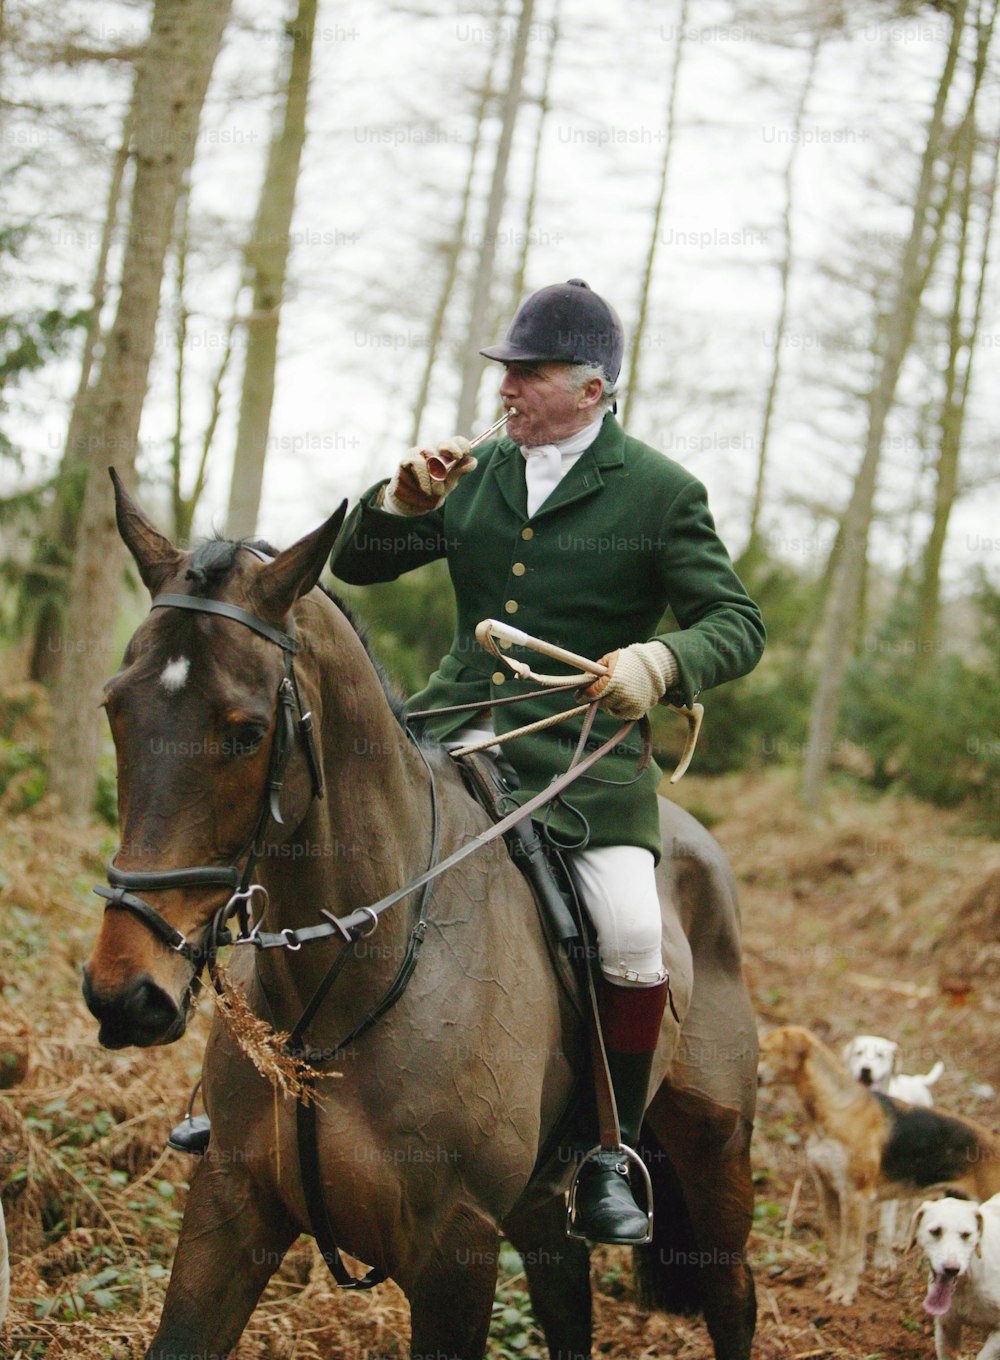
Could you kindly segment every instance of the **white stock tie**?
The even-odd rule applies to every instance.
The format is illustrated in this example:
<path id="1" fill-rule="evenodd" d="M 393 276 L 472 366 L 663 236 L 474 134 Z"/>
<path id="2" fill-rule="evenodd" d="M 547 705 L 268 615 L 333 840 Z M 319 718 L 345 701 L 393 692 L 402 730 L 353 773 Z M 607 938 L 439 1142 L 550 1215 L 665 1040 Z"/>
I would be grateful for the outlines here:
<path id="1" fill-rule="evenodd" d="M 556 444 L 546 444 L 522 450 L 526 461 L 525 472 L 527 491 L 527 508 L 529 517 L 533 516 L 559 483 L 563 474 L 562 454 Z"/>
<path id="2" fill-rule="evenodd" d="M 521 451 L 526 461 L 525 472 L 527 492 L 527 508 L 529 517 L 533 516 L 579 457 L 596 439 L 603 422 L 603 416 L 599 416 L 584 428 L 557 444 L 547 444 L 531 447 L 522 447 Z"/>

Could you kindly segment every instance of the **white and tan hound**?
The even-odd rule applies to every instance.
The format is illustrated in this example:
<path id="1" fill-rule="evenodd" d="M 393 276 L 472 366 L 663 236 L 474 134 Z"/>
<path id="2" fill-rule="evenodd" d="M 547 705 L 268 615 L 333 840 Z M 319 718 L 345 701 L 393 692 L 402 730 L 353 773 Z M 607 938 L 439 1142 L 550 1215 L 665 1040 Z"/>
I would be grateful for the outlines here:
<path id="1" fill-rule="evenodd" d="M 979 1205 L 972 1201 L 948 1197 L 920 1204 L 911 1224 L 911 1241 L 920 1244 L 931 1270 L 923 1307 L 934 1319 L 936 1360 L 950 1360 L 959 1350 L 963 1326 L 989 1332 L 976 1360 L 998 1360 L 1000 1356 L 1000 1194 Z"/>
<path id="2" fill-rule="evenodd" d="M 971 1121 L 923 1107 L 913 1107 L 859 1085 L 833 1051 L 805 1027 L 787 1026 L 770 1031 L 762 1040 L 758 1079 L 761 1086 L 787 1084 L 795 1087 L 811 1127 L 805 1154 L 818 1188 L 830 1259 L 828 1285 L 833 1300 L 848 1303 L 855 1297 L 864 1267 L 869 1212 L 873 1200 L 947 1185 L 979 1200 L 1000 1192 L 1000 1137 Z"/>

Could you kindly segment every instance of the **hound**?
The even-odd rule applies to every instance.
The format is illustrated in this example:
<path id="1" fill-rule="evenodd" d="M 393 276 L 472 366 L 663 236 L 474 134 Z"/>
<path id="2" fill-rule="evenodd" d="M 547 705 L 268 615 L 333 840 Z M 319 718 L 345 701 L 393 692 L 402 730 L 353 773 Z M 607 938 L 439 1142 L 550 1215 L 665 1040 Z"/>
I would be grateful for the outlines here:
<path id="1" fill-rule="evenodd" d="M 938 1060 L 927 1074 L 920 1075 L 905 1075 L 900 1072 L 901 1055 L 898 1043 L 880 1036 L 864 1035 L 855 1038 L 845 1045 L 842 1051 L 843 1061 L 857 1080 L 874 1091 L 917 1105 L 929 1108 L 934 1104 L 930 1088 L 938 1081 L 944 1070 L 943 1064 Z"/>
<path id="2" fill-rule="evenodd" d="M 901 1056 L 899 1044 L 882 1036 L 864 1035 L 847 1042 L 842 1051 L 843 1061 L 856 1079 L 874 1091 L 927 1108 L 933 1105 L 931 1087 L 940 1077 L 944 1069 L 942 1062 L 936 1062 L 930 1072 L 923 1075 L 905 1075 L 900 1072 Z M 894 1249 L 896 1244 L 899 1200 L 885 1200 L 880 1206 L 878 1228 L 873 1263 L 876 1269 L 891 1269 L 894 1264 Z"/>
<path id="3" fill-rule="evenodd" d="M 934 1319 L 936 1360 L 949 1360 L 959 1349 L 963 1325 L 989 1329 L 989 1334 L 976 1360 L 998 1360 L 1000 1356 L 1000 1194 L 981 1204 L 949 1197 L 920 1204 L 911 1223 L 911 1244 L 919 1243 L 931 1268 L 924 1308 Z"/>
<path id="4" fill-rule="evenodd" d="M 770 1032 L 762 1040 L 758 1080 L 760 1085 L 793 1084 L 812 1126 L 805 1153 L 819 1193 L 830 1260 L 828 1287 L 833 1300 L 849 1304 L 855 1297 L 864 1267 L 869 1208 L 878 1195 L 895 1196 L 946 1184 L 980 1201 L 1000 1192 L 1000 1138 L 972 1121 L 903 1103 L 858 1084 L 832 1050 L 805 1028 L 789 1025 Z"/>

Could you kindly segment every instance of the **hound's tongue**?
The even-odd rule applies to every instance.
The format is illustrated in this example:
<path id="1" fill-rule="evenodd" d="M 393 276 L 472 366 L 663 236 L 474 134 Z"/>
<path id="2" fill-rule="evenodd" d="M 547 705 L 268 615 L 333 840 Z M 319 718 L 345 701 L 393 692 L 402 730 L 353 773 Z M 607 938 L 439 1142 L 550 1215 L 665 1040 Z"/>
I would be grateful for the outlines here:
<path id="1" fill-rule="evenodd" d="M 951 1304 L 957 1278 L 953 1276 L 934 1275 L 923 1304 L 925 1311 L 934 1316 L 940 1316 L 948 1312 Z"/>

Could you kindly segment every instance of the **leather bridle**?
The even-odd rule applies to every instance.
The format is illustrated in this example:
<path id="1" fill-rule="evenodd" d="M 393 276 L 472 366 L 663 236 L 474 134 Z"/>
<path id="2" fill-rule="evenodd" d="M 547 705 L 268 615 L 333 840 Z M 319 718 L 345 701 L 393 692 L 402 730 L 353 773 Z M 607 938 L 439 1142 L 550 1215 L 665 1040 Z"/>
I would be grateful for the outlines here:
<path id="1" fill-rule="evenodd" d="M 284 659 L 284 674 L 277 691 L 277 715 L 262 806 L 249 840 L 231 865 L 210 865 L 167 870 L 139 871 L 121 870 L 111 862 L 106 869 L 110 888 L 98 887 L 93 890 L 108 901 L 104 910 L 124 910 L 142 923 L 158 941 L 186 959 L 195 969 L 196 978 L 205 964 L 212 964 L 220 947 L 235 942 L 225 923 L 239 911 L 242 935 L 250 929 L 249 913 L 255 895 L 262 895 L 266 904 L 266 889 L 251 881 L 269 821 L 283 825 L 280 797 L 297 730 L 303 744 L 311 776 L 313 799 L 324 796 L 323 776 L 314 737 L 311 713 L 304 709 L 294 667 L 298 645 L 290 624 L 287 633 L 271 626 L 252 613 L 230 603 L 195 596 L 165 593 L 154 597 L 151 608 L 180 608 L 233 620 L 281 648 Z M 228 902 L 213 915 L 201 944 L 195 944 L 168 923 L 139 893 L 201 887 L 220 886 L 232 889 Z M 264 560 L 270 560 L 252 548 Z"/>

